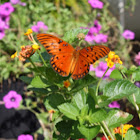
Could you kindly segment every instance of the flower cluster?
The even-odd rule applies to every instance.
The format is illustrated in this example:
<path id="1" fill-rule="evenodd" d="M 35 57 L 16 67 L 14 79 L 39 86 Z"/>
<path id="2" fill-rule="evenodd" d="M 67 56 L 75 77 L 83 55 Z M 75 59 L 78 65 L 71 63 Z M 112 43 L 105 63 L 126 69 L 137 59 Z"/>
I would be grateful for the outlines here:
<path id="1" fill-rule="evenodd" d="M 40 48 L 36 42 L 35 41 L 33 37 L 32 32 L 33 32 L 32 29 L 28 29 L 26 33 L 24 35 L 28 36 L 29 40 L 33 43 L 33 45 L 21 46 L 21 51 L 20 51 L 18 56 L 16 51 L 11 57 L 12 58 L 18 57 L 20 61 L 24 61 L 28 58 L 29 58 L 34 54 L 36 50 Z"/>
<path id="2" fill-rule="evenodd" d="M 11 13 L 14 11 L 14 7 L 12 6 L 10 2 L 7 2 L 1 5 L 0 6 L 0 41 L 5 35 L 5 30 L 8 29 L 9 29 L 9 22 Z"/>
<path id="3" fill-rule="evenodd" d="M 22 96 L 15 91 L 12 91 L 12 90 L 7 93 L 9 94 L 6 94 L 3 98 L 4 103 L 6 108 L 9 109 L 14 108 L 18 108 L 22 99 Z"/>
<path id="4" fill-rule="evenodd" d="M 136 64 L 138 64 L 140 67 L 140 51 L 135 57 L 134 62 L 135 60 Z"/>
<path id="5" fill-rule="evenodd" d="M 120 127 L 114 128 L 113 132 L 116 134 L 118 134 L 122 135 L 122 133 L 124 138 L 125 136 L 125 135 L 127 132 L 129 128 L 133 127 L 134 126 L 129 124 L 125 124 Z"/>
<path id="6" fill-rule="evenodd" d="M 32 26 L 31 28 L 33 31 L 38 33 L 45 32 L 49 29 L 48 28 L 44 23 L 45 22 L 39 21 L 38 20 L 37 24 Z"/>
<path id="7" fill-rule="evenodd" d="M 103 2 L 102 2 L 98 0 L 88 0 L 88 3 L 94 8 L 98 9 L 102 9 L 103 7 Z"/>
<path id="8" fill-rule="evenodd" d="M 94 23 L 93 27 L 89 28 L 89 31 L 85 38 L 85 40 L 89 42 L 102 43 L 106 43 L 108 38 L 108 36 L 102 33 L 100 33 L 100 31 L 102 27 L 98 22 L 98 20 L 95 20 Z"/>
<path id="9" fill-rule="evenodd" d="M 109 57 L 104 60 L 107 61 L 107 66 L 111 68 L 115 65 L 113 64 L 118 64 L 116 63 L 122 64 L 122 62 L 117 54 L 116 56 L 115 53 L 116 52 L 110 51 L 108 55 L 108 56 Z"/>
<path id="10" fill-rule="evenodd" d="M 107 69 L 108 68 L 107 63 L 101 61 L 97 67 L 95 69 L 93 65 L 94 64 L 90 65 L 90 71 L 95 71 L 95 73 L 96 77 L 97 77 L 101 78 Z M 115 66 L 114 66 L 108 70 L 104 77 L 104 79 L 109 77 L 111 73 L 115 68 Z"/>

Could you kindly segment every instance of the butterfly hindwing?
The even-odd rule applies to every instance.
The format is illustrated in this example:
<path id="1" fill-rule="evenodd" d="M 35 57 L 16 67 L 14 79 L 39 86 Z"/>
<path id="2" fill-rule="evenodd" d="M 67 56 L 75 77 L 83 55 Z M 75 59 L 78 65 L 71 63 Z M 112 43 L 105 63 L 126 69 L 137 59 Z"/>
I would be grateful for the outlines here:
<path id="1" fill-rule="evenodd" d="M 84 56 L 85 58 L 89 63 L 90 64 L 92 64 L 99 59 L 105 56 L 109 53 L 110 49 L 108 47 L 101 45 L 97 45 L 99 46 L 91 46 L 84 48 L 81 50 L 80 51 L 80 55 Z"/>
<path id="2" fill-rule="evenodd" d="M 62 76 L 68 76 L 70 72 L 71 65 L 72 63 L 71 64 L 72 60 L 71 62 L 72 58 L 72 54 L 66 54 L 68 53 L 64 54 L 60 54 L 56 55 L 51 58 L 50 62 L 53 68 L 56 72 Z"/>
<path id="3" fill-rule="evenodd" d="M 74 48 L 69 44 L 63 40 L 59 38 L 49 34 L 45 34 L 42 33 L 38 34 L 37 33 L 37 38 L 40 42 L 45 48 L 49 54 L 54 55 L 62 53 L 72 53 L 74 50 Z"/>
<path id="4" fill-rule="evenodd" d="M 79 55 L 79 59 L 78 57 L 77 61 L 75 65 L 75 68 L 74 69 L 72 73 L 71 71 L 72 75 L 71 77 L 75 80 L 83 78 L 87 73 L 88 75 L 89 69 L 89 62 L 87 62 L 85 58 L 81 55 Z"/>

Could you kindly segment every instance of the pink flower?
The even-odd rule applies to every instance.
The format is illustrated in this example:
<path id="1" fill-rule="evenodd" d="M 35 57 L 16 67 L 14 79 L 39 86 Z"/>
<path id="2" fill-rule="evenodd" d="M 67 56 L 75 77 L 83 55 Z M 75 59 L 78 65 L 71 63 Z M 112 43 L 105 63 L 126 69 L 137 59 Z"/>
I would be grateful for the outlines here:
<path id="1" fill-rule="evenodd" d="M 135 33 L 129 30 L 125 30 L 122 35 L 124 38 L 128 40 L 129 38 L 129 40 L 133 40 L 135 37 Z"/>
<path id="2" fill-rule="evenodd" d="M 94 28 L 96 28 L 98 34 L 99 32 L 100 31 L 102 27 L 98 22 L 98 20 L 95 20 L 94 23 Z"/>
<path id="3" fill-rule="evenodd" d="M 101 34 L 97 34 L 94 38 L 94 41 L 97 43 L 106 43 L 108 38 L 108 36 L 104 34 L 100 33 Z"/>
<path id="4" fill-rule="evenodd" d="M 5 23 L 7 22 L 4 22 L 0 17 L 0 29 L 8 29 L 10 27 Z"/>
<path id="5" fill-rule="evenodd" d="M 92 42 L 94 39 L 94 35 L 92 33 L 88 32 L 89 33 L 85 36 L 85 40 L 88 42 Z"/>
<path id="6" fill-rule="evenodd" d="M 7 2 L 1 5 L 0 6 L 0 14 L 5 16 L 9 16 L 14 10 L 14 8 L 11 4 L 10 2 Z"/>
<path id="7" fill-rule="evenodd" d="M 114 101 L 108 105 L 108 107 L 113 108 L 120 108 L 120 104 L 116 101 Z"/>
<path id="8" fill-rule="evenodd" d="M 37 25 L 34 25 L 31 27 L 33 31 L 38 33 L 42 32 L 46 32 L 48 29 L 48 27 L 43 23 L 45 22 L 39 21 L 38 20 Z"/>
<path id="9" fill-rule="evenodd" d="M 139 65 L 140 65 L 140 51 L 135 57 L 134 61 Z"/>
<path id="10" fill-rule="evenodd" d="M 33 140 L 33 136 L 28 134 L 24 135 L 26 134 L 23 134 L 19 135 L 17 140 Z"/>
<path id="11" fill-rule="evenodd" d="M 4 29 L 0 29 L 0 40 L 5 36 L 5 32 Z"/>
<path id="12" fill-rule="evenodd" d="M 10 1 L 13 5 L 17 5 L 18 4 L 22 6 L 26 6 L 26 3 L 24 3 L 19 0 L 10 0 Z"/>
<path id="13" fill-rule="evenodd" d="M 3 97 L 3 100 L 5 104 L 5 107 L 8 109 L 14 108 L 18 108 L 20 104 L 21 99 L 22 101 L 22 97 L 19 93 L 18 95 L 16 91 L 12 91 L 12 90 L 8 92 L 8 94 Z"/>
<path id="14" fill-rule="evenodd" d="M 88 0 L 88 2 L 93 8 L 102 9 L 103 7 L 103 2 L 102 2 L 98 0 Z"/>

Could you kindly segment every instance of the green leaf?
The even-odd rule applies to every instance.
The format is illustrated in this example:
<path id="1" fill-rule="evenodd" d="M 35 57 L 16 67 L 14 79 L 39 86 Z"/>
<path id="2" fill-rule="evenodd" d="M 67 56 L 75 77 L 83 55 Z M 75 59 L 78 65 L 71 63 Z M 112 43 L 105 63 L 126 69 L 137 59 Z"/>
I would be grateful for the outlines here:
<path id="1" fill-rule="evenodd" d="M 59 83 L 59 84 L 63 81 L 69 78 L 65 77 L 63 77 L 58 74 L 54 71 L 52 67 L 46 68 L 46 69 L 45 73 L 46 71 L 46 76 L 47 78 L 50 83 Z"/>
<path id="2" fill-rule="evenodd" d="M 140 70 L 138 70 L 132 73 L 132 78 L 136 81 L 140 81 Z"/>
<path id="3" fill-rule="evenodd" d="M 109 97 L 103 95 L 99 95 L 101 96 L 98 96 L 98 103 L 99 107 L 104 107 L 108 105 L 108 104 L 112 102 L 111 100 L 108 100 Z"/>
<path id="4" fill-rule="evenodd" d="M 58 106 L 58 107 L 60 111 L 61 112 L 66 116 L 71 119 L 73 120 L 77 120 L 77 116 L 79 115 L 79 109 L 73 105 L 69 103 L 65 103 Z"/>
<path id="5" fill-rule="evenodd" d="M 87 97 L 85 92 L 82 90 L 78 92 L 74 95 L 74 96 L 72 100 L 73 104 L 79 108 L 80 110 L 85 106 Z"/>
<path id="6" fill-rule="evenodd" d="M 108 114 L 107 119 L 106 117 L 105 121 L 109 128 L 110 127 L 114 128 L 119 126 L 121 126 L 119 125 L 124 124 L 130 121 L 133 117 L 131 114 L 121 111 L 117 110 L 118 109 L 115 109 L 111 110 Z"/>
<path id="7" fill-rule="evenodd" d="M 36 88 L 44 88 L 48 86 L 49 86 L 49 82 L 45 79 L 39 76 L 36 76 L 32 79 L 31 84 L 32 86 Z"/>
<path id="8" fill-rule="evenodd" d="M 40 96 L 45 95 L 46 95 L 50 93 L 56 93 L 58 91 L 58 87 L 54 85 L 50 86 L 49 86 L 45 88 L 35 88 L 29 87 L 28 89 L 33 91 L 39 95 L 42 95 Z"/>
<path id="9" fill-rule="evenodd" d="M 112 71 L 110 75 L 110 78 L 115 79 L 123 79 L 123 77 L 119 70 L 117 69 L 116 69 Z"/>
<path id="10" fill-rule="evenodd" d="M 140 104 L 140 88 L 139 88 L 137 93 L 135 93 L 129 96 L 128 99 L 134 106 L 136 104 L 134 103 L 139 104 Z"/>
<path id="11" fill-rule="evenodd" d="M 21 80 L 27 84 L 30 84 L 33 78 L 31 77 L 24 76 L 20 76 L 20 80 Z"/>
<path id="12" fill-rule="evenodd" d="M 53 109 L 57 109 L 58 105 L 59 105 L 65 102 L 65 101 L 62 95 L 58 94 L 52 94 L 50 95 L 46 98 L 45 98 L 44 102 L 45 106 L 48 110 Z"/>
<path id="13" fill-rule="evenodd" d="M 103 121 L 107 116 L 107 112 L 103 109 L 97 109 L 94 113 L 89 116 L 89 122 L 91 123 L 95 123 Z"/>
<path id="14" fill-rule="evenodd" d="M 97 137 L 95 136 L 99 133 L 100 127 L 100 126 L 87 127 L 83 126 L 79 126 L 78 128 L 82 135 L 84 135 L 87 140 L 91 140 L 95 137 Z"/>
<path id="15" fill-rule="evenodd" d="M 71 43 L 77 40 L 78 40 L 77 35 L 80 33 L 82 33 L 86 35 L 88 33 L 88 29 L 84 29 L 76 28 L 78 29 L 73 29 L 69 31 L 67 31 L 64 35 L 63 39 L 68 42 Z"/>
<path id="16" fill-rule="evenodd" d="M 42 61 L 38 53 L 36 52 L 31 56 L 31 60 L 34 62 L 42 62 Z M 51 57 L 46 51 L 45 51 L 41 53 L 42 56 L 45 61 L 49 61 Z M 29 62 L 29 60 L 25 60 L 28 62 Z"/>
<path id="17" fill-rule="evenodd" d="M 111 82 L 106 85 L 103 91 L 103 95 L 109 97 L 108 99 L 110 100 L 114 100 L 119 99 L 123 97 L 126 97 L 134 93 L 137 93 L 138 91 L 138 87 L 137 87 L 129 81 L 127 80 L 115 80 Z"/>
<path id="18" fill-rule="evenodd" d="M 74 121 L 70 120 L 64 120 L 56 124 L 57 131 L 61 134 L 57 135 L 56 136 L 54 132 L 54 136 L 52 137 L 54 137 L 58 140 L 67 140 L 70 136 L 71 130 L 72 132 L 72 127 L 74 123 Z"/>
<path id="19" fill-rule="evenodd" d="M 78 91 L 84 88 L 85 87 L 87 87 L 89 85 L 97 82 L 97 79 L 96 79 L 90 75 L 86 75 L 83 79 L 77 80 L 74 82 L 74 85 L 70 92 L 71 93 L 77 92 Z"/>
<path id="20" fill-rule="evenodd" d="M 124 140 L 138 140 L 138 138 L 134 130 L 130 129 L 129 129 L 125 135 L 125 136 Z"/>

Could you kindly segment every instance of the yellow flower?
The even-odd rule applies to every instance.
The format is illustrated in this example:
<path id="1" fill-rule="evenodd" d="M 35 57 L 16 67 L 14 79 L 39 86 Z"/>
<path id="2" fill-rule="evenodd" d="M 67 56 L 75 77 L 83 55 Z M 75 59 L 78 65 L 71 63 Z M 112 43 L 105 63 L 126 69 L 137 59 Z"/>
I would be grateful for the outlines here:
<path id="1" fill-rule="evenodd" d="M 52 110 L 47 111 L 51 114 L 52 113 L 55 113 L 55 111 L 51 109 Z"/>
<path id="2" fill-rule="evenodd" d="M 121 136 L 122 134 L 123 132 L 123 137 L 125 137 L 125 135 L 127 132 L 129 128 L 133 127 L 133 125 L 132 125 L 127 124 L 123 125 L 123 131 L 121 127 L 120 132 Z"/>
<path id="3" fill-rule="evenodd" d="M 115 53 L 115 52 L 110 51 L 108 55 L 108 56 L 109 57 L 104 60 L 107 61 L 107 66 L 111 68 L 112 66 L 113 68 L 114 64 L 118 64 L 116 63 L 122 64 L 122 62 L 117 54 L 116 56 Z"/>
<path id="4" fill-rule="evenodd" d="M 24 33 L 24 35 L 28 35 L 32 33 L 33 32 L 32 29 L 28 29 L 26 33 Z"/>
<path id="5" fill-rule="evenodd" d="M 40 48 L 40 46 L 36 44 L 33 44 L 32 47 L 35 51 L 36 50 Z"/>
<path id="6" fill-rule="evenodd" d="M 25 46 L 23 44 L 20 48 L 23 49 L 21 48 L 25 48 Z"/>
<path id="7" fill-rule="evenodd" d="M 11 56 L 12 59 L 16 57 L 17 57 L 17 51 L 12 55 Z"/>
<path id="8" fill-rule="evenodd" d="M 64 86 L 64 87 L 68 88 L 70 86 L 70 82 L 67 80 L 63 82 Z"/>

